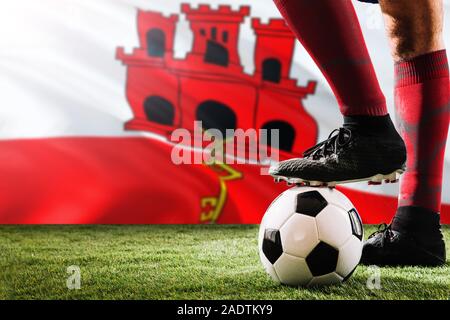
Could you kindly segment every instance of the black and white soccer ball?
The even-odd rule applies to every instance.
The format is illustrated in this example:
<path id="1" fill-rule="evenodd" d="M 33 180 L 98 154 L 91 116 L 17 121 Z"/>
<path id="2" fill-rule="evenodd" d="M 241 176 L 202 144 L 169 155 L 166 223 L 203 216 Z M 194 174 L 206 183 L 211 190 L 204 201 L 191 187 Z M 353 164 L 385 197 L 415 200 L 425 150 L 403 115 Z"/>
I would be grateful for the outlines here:
<path id="1" fill-rule="evenodd" d="M 260 259 L 268 274 L 277 282 L 293 286 L 313 286 L 339 283 L 349 278 L 359 263 L 362 251 L 363 229 L 360 216 L 349 199 L 337 189 L 319 188 L 295 187 L 284 192 L 272 203 L 266 212 L 261 223 L 259 234 L 259 247 Z"/>

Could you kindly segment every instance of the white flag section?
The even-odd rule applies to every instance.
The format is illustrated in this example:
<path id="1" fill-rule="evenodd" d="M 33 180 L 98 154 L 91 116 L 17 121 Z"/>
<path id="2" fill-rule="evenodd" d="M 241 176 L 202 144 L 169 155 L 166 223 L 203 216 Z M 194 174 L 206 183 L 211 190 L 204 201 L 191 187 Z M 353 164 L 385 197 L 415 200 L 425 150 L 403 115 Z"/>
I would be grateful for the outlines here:
<path id="1" fill-rule="evenodd" d="M 140 41 L 138 11 L 161 13 L 161 24 L 168 24 L 171 15 L 175 17 L 173 39 L 165 38 L 166 44 L 173 52 L 173 64 L 182 63 L 195 47 L 195 35 L 181 4 L 188 4 L 193 9 L 204 3 L 214 10 L 223 5 L 228 5 L 237 13 L 243 5 L 249 7 L 248 15 L 243 13 L 237 40 L 237 53 L 245 75 L 252 76 L 256 71 L 255 55 L 257 36 L 252 19 L 259 18 L 262 25 L 280 16 L 271 0 L 17 0 L 0 2 L 0 181 L 0 223 L 165 223 L 228 222 L 257 223 L 265 208 L 281 189 L 277 187 L 268 192 L 260 190 L 260 179 L 264 179 L 264 186 L 271 185 L 267 177 L 260 177 L 246 169 L 222 168 L 228 174 L 221 176 L 210 168 L 203 174 L 199 168 L 169 168 L 178 172 L 192 170 L 173 177 L 158 162 L 170 162 L 170 152 L 159 130 L 148 130 L 140 121 L 130 122 L 136 115 L 128 91 L 132 85 L 146 90 L 134 81 L 132 67 L 140 66 L 134 59 L 140 54 Z M 321 140 L 343 123 L 336 100 L 321 73 L 300 44 L 296 43 L 289 75 L 305 93 L 313 81 L 318 85 L 302 99 L 303 108 L 318 124 L 317 138 Z M 389 110 L 393 115 L 393 66 L 379 6 L 354 2 L 380 82 L 389 102 Z M 354 190 L 361 198 L 372 196 L 371 209 L 365 207 L 359 210 L 387 210 L 384 200 L 394 204 L 399 184 L 372 186 L 362 183 L 345 186 L 351 199 Z M 443 197 L 446 205 L 450 205 L 450 141 L 446 153 Z M 445 1 L 446 26 L 450 25 L 450 1 Z M 160 81 L 156 75 L 152 82 L 161 81 L 161 86 L 171 86 L 170 76 Z M 256 197 L 244 200 L 238 189 Z M 163 145 L 147 150 L 154 139 Z M 239 188 L 233 186 L 233 179 L 245 181 Z M 446 42 L 450 47 L 450 28 L 446 27 Z M 362 212 L 366 222 L 382 222 L 367 216 Z M 259 195 L 266 198 L 261 204 L 257 204 Z M 393 213 L 391 204 L 388 211 L 383 218 Z M 212 83 L 205 91 L 214 90 Z M 83 156 L 77 155 L 78 150 L 83 150 Z M 235 35 L 227 34 L 232 42 Z M 86 140 L 93 141 L 84 148 Z"/>

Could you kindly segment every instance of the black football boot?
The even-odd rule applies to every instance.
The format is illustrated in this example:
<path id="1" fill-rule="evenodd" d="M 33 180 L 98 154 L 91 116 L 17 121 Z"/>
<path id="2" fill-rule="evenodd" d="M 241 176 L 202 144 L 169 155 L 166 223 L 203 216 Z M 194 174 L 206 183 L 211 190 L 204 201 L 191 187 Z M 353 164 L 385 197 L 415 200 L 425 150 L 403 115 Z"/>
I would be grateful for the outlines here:
<path id="1" fill-rule="evenodd" d="M 269 172 L 274 178 L 276 182 L 283 180 L 290 184 L 302 184 L 312 186 L 327 186 L 332 187 L 338 184 L 362 181 L 367 181 L 371 184 L 379 184 L 383 182 L 396 182 L 404 171 L 406 159 L 406 148 L 402 139 L 396 130 L 389 116 L 359 116 L 345 117 L 344 126 L 335 130 L 329 135 L 328 139 L 305 151 L 302 158 L 297 158 L 283 161 L 270 168 Z"/>
<path id="2" fill-rule="evenodd" d="M 365 241 L 362 254 L 361 263 L 366 265 L 389 266 L 440 266 L 446 263 L 446 252 L 445 245 L 439 224 L 439 215 L 428 210 L 418 207 L 400 207 L 391 225 L 383 225 Z M 408 215 L 410 221 L 405 221 L 400 218 Z"/>

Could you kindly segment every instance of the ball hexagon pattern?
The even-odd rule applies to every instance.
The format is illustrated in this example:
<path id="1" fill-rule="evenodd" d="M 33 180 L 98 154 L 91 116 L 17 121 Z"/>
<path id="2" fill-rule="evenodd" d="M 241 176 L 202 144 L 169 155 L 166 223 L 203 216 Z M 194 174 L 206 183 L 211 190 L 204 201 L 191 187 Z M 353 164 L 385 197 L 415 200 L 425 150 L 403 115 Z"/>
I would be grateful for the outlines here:
<path id="1" fill-rule="evenodd" d="M 266 229 L 264 233 L 264 237 L 262 245 L 262 248 L 263 252 L 269 261 L 273 264 L 274 264 L 283 253 L 283 249 L 281 241 L 280 232 L 281 231 L 274 229 Z"/>
<path id="2" fill-rule="evenodd" d="M 316 217 L 328 204 L 327 200 L 323 197 L 321 193 L 315 190 L 313 191 L 308 191 L 301 193 L 297 194 L 296 201 L 296 213 L 297 213 L 313 217 Z"/>
<path id="3" fill-rule="evenodd" d="M 328 244 L 324 242 L 320 242 L 312 251 L 306 258 L 307 264 L 313 276 L 323 276 L 333 272 L 336 270 L 338 259 L 339 253 L 338 249 L 335 248 Z"/>
<path id="4" fill-rule="evenodd" d="M 333 205 L 329 205 L 321 211 L 319 215 L 315 218 L 317 226 L 319 236 L 320 240 L 333 245 L 338 248 L 344 244 L 352 235 L 352 225 L 348 213 L 341 208 Z"/>
<path id="5" fill-rule="evenodd" d="M 280 229 L 281 243 L 284 243 L 283 251 L 288 254 L 299 257 L 307 257 L 315 246 L 319 244 L 319 237 L 317 225 L 315 219 L 309 216 L 293 214 Z"/>
<path id="6" fill-rule="evenodd" d="M 363 233 L 362 223 L 358 213 L 349 199 L 337 189 L 321 188 L 295 187 L 286 191 L 273 201 L 265 213 L 260 226 L 258 242 L 261 261 L 266 271 L 272 279 L 283 284 L 294 286 L 318 286 L 339 283 L 349 278 L 359 263 L 361 257 Z"/>

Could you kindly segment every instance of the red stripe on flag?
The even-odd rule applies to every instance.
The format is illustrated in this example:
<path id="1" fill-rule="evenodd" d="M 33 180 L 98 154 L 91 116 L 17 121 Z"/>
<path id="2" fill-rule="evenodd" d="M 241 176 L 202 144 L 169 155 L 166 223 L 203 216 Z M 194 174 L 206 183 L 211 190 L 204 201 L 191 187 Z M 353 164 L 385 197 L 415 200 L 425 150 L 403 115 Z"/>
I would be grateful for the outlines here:
<path id="1" fill-rule="evenodd" d="M 45 139 L 10 140 L 0 142 L 0 224 L 161 224 L 178 223 L 189 224 L 210 222 L 225 223 L 259 223 L 266 209 L 274 198 L 287 187 L 281 184 L 275 185 L 270 177 L 260 175 L 260 167 L 251 165 L 233 165 L 225 167 L 211 167 L 204 165 L 188 165 L 176 166 L 170 161 L 171 145 L 149 138 L 57 138 Z M 366 223 L 389 222 L 396 209 L 396 198 L 352 190 L 346 187 L 340 189 L 351 199 Z M 450 205 L 444 205 L 442 211 L 442 223 L 450 223 Z"/>

